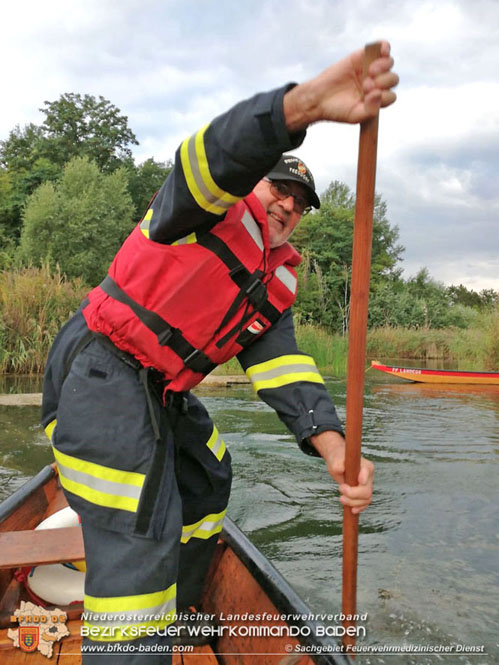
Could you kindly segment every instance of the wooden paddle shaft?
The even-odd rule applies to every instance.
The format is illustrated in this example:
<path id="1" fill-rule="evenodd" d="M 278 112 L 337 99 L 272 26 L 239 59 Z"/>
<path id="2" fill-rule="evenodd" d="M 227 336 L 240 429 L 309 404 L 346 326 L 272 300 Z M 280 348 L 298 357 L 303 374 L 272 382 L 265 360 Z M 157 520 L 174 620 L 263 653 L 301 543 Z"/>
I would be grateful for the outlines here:
<path id="1" fill-rule="evenodd" d="M 357 485 L 360 466 L 367 327 L 374 201 L 375 189 L 376 162 L 378 127 L 378 115 L 361 124 L 360 132 L 354 229 L 350 309 L 348 362 L 347 371 L 345 480 L 350 485 Z M 354 515 L 349 507 L 344 507 L 343 526 L 343 576 L 342 609 L 344 615 L 353 615 L 356 611 L 358 515 Z M 364 78 L 371 62 L 380 57 L 381 43 L 374 43 L 365 46 L 364 63 Z M 355 638 L 346 634 L 342 643 L 355 645 Z M 355 625 L 355 621 L 345 620 L 343 624 L 345 628 Z"/>

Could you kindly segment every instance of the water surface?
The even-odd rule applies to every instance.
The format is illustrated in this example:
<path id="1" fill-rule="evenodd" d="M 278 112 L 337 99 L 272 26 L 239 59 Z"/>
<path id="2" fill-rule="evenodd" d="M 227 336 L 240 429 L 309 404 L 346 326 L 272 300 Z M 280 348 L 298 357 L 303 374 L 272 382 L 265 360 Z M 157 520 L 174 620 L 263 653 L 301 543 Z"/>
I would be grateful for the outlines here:
<path id="1" fill-rule="evenodd" d="M 361 656 L 356 661 L 367 664 L 395 663 L 424 665 L 441 661 L 479 665 L 499 663 L 497 644 L 498 606 L 498 518 L 497 501 L 499 446 L 499 390 L 495 387 L 435 387 L 413 384 L 368 372 L 366 387 L 363 451 L 376 464 L 376 488 L 373 504 L 360 518 L 358 589 L 357 610 L 368 613 L 367 644 L 484 645 L 488 655 L 416 656 Z M 341 603 L 341 512 L 333 482 L 327 474 L 322 461 L 303 455 L 273 412 L 255 397 L 249 387 L 198 391 L 231 449 L 234 465 L 234 487 L 228 512 L 316 611 L 339 612 Z M 0 407 L 0 498 L 7 496 L 53 458 L 38 422 L 37 407 Z M 343 420 L 345 402 L 345 381 L 332 379 L 327 384 Z"/>

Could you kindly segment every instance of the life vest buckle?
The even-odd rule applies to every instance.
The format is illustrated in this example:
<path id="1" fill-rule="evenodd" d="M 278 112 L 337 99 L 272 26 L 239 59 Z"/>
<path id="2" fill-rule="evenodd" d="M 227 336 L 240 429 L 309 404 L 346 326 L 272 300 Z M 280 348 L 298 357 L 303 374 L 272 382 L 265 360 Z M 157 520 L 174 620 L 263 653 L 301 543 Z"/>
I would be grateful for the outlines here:
<path id="1" fill-rule="evenodd" d="M 168 346 L 174 331 L 174 329 L 170 327 L 168 327 L 161 331 L 157 336 L 158 343 L 162 346 Z"/>
<path id="2" fill-rule="evenodd" d="M 257 277 L 246 289 L 246 294 L 253 307 L 257 310 L 267 301 L 268 297 L 268 293 L 266 288 L 260 279 Z"/>

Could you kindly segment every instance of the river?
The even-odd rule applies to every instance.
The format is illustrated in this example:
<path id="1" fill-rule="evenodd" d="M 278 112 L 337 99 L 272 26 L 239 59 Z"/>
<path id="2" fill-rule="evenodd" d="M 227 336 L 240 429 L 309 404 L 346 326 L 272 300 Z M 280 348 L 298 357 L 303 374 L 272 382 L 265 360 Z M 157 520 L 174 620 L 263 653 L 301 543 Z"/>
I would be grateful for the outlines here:
<path id="1" fill-rule="evenodd" d="M 499 622 L 498 555 L 499 388 L 495 387 L 433 387 L 408 383 L 370 371 L 366 378 L 363 451 L 376 465 L 375 493 L 372 506 L 360 517 L 357 611 L 367 613 L 365 645 L 416 645 L 482 647 L 485 654 L 459 653 L 428 655 L 363 655 L 356 660 L 364 665 L 390 663 L 406 665 L 432 665 L 436 662 L 482 665 L 499 664 L 497 627 Z M 199 392 L 230 449 L 233 458 L 235 478 L 228 512 L 315 611 L 340 612 L 341 600 L 341 512 L 335 489 L 320 460 L 304 456 L 271 410 L 255 398 L 249 386 L 222 389 L 204 389 Z M 0 500 L 8 495 L 53 458 L 38 421 L 37 407 L 0 407 Z M 327 385 L 343 420 L 345 412 L 345 381 L 329 380 Z"/>

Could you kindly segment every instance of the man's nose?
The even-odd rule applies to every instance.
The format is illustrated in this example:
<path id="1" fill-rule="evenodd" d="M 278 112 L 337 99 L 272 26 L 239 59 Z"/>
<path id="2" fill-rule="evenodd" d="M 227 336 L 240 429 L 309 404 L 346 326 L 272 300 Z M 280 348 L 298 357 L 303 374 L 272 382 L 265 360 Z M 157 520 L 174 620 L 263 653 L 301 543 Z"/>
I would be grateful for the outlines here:
<path id="1" fill-rule="evenodd" d="M 292 195 L 289 195 L 289 196 L 283 199 L 279 200 L 279 203 L 285 211 L 289 212 L 289 213 L 293 211 L 294 205 L 294 199 Z"/>

